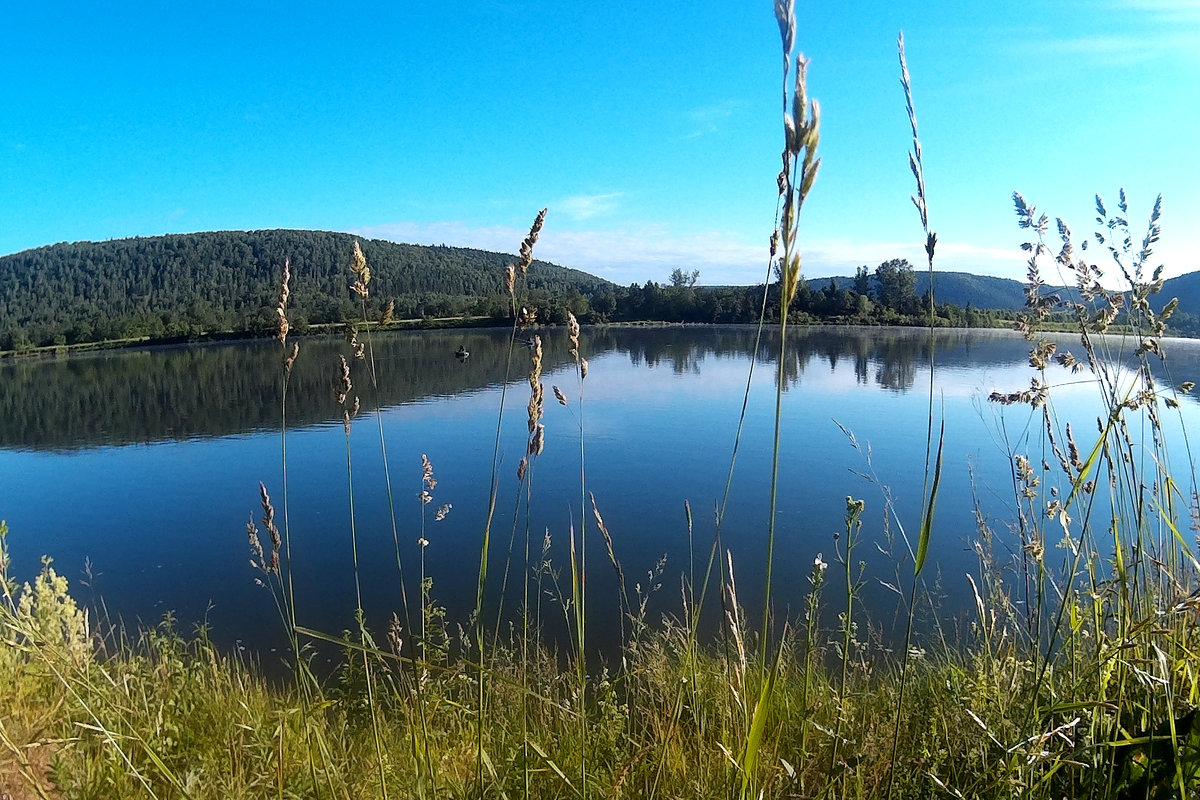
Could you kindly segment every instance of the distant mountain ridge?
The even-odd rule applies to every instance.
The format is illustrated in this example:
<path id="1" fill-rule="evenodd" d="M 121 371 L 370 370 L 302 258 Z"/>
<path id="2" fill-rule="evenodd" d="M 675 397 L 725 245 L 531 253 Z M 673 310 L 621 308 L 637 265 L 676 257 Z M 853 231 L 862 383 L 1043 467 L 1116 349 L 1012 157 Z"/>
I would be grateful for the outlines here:
<path id="1" fill-rule="evenodd" d="M 951 303 L 965 308 L 969 306 L 977 309 L 1020 310 L 1025 308 L 1025 283 L 1013 279 L 979 275 L 968 273 L 935 270 L 935 299 L 940 303 Z M 1163 281 L 1163 288 L 1151 301 L 1152 307 L 1159 311 L 1171 298 L 1178 297 L 1181 311 L 1193 314 L 1200 313 L 1200 270 Z M 839 288 L 853 289 L 854 279 L 851 275 L 809 279 L 808 283 L 813 292 L 823 289 L 835 280 Z M 916 280 L 916 292 L 922 296 L 928 291 L 929 276 L 927 271 L 916 269 L 914 273 Z M 1075 287 L 1047 286 L 1045 291 L 1049 293 L 1062 293 L 1065 298 L 1076 293 Z"/>
<path id="2" fill-rule="evenodd" d="M 1016 280 L 961 272 L 949 272 L 935 271 L 935 299 L 940 303 L 951 303 L 964 307 L 970 306 L 977 309 L 992 309 L 1017 310 L 1025 307 L 1024 284 Z M 813 278 L 807 281 L 814 292 L 823 289 L 832 281 L 836 281 L 839 288 L 853 289 L 854 277 Z M 916 292 L 923 296 L 929 287 L 929 276 L 927 271 L 915 269 Z"/>

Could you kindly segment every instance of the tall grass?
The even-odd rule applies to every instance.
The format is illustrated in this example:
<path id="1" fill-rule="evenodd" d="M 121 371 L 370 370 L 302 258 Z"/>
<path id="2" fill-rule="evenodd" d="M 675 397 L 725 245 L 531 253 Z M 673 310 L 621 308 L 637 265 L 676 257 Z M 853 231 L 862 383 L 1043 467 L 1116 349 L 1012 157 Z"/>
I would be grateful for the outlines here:
<path id="1" fill-rule="evenodd" d="M 838 575 L 817 555 L 799 618 L 783 618 L 772 605 L 784 431 L 783 399 L 790 302 L 801 280 L 799 214 L 818 171 L 819 107 L 808 99 L 808 62 L 797 53 L 794 5 L 781 0 L 775 6 L 783 50 L 785 140 L 771 261 L 778 271 L 779 342 L 765 563 L 737 566 L 719 544 L 725 504 L 718 505 L 707 569 L 698 578 L 691 541 L 709 530 L 684 507 L 689 553 L 677 613 L 659 622 L 648 619 L 648 597 L 673 578 L 660 561 L 630 591 L 620 555 L 633 531 L 611 530 L 587 481 L 584 400 L 586 333 L 572 316 L 564 332 L 540 326 L 524 298 L 524 277 L 547 212 L 541 211 L 504 278 L 513 317 L 489 477 L 487 511 L 481 525 L 474 609 L 470 620 L 447 620 L 425 566 L 437 454 L 421 454 L 419 531 L 403 531 L 397 520 L 381 411 L 375 414 L 397 563 L 399 603 L 382 645 L 375 640 L 384 620 L 367 620 L 358 591 L 353 632 L 312 631 L 297 620 L 297 597 L 318 602 L 318 588 L 293 586 L 287 499 L 287 389 L 297 347 L 287 348 L 287 264 L 278 308 L 284 360 L 280 398 L 283 530 L 266 486 L 260 487 L 261 531 L 251 514 L 245 531 L 260 582 L 269 587 L 292 645 L 293 675 L 283 683 L 268 682 L 258 665 L 215 647 L 204 632 L 185 637 L 168 621 L 130 636 L 79 606 L 51 563 L 21 586 L 10 574 L 5 525 L 0 528 L 0 791 L 16 797 L 350 798 L 400 796 L 472 798 L 867 797 L 1196 797 L 1200 776 L 1200 570 L 1192 542 L 1198 516 L 1195 475 L 1172 476 L 1170 448 L 1191 448 L 1185 432 L 1168 441 L 1164 419 L 1193 386 L 1180 377 L 1158 386 L 1154 374 L 1172 374 L 1162 335 L 1174 306 L 1151 303 L 1162 276 L 1150 267 L 1162 209 L 1155 203 L 1145 235 L 1134 236 L 1123 192 L 1113 214 L 1097 197 L 1099 266 L 1060 220 L 1055 228 L 1018 194 L 1013 197 L 1027 252 L 1031 384 L 992 396 L 1003 421 L 1031 420 L 1026 436 L 1009 439 L 1010 487 L 1012 520 L 998 531 L 978 512 L 978 571 L 967 578 L 975 605 L 966 615 L 935 620 L 960 635 L 923 638 L 914 624 L 924 572 L 938 533 L 934 513 L 945 439 L 936 430 L 933 352 L 919 533 L 896 561 L 913 567 L 898 659 L 882 629 L 893 610 L 863 603 L 864 538 L 877 532 L 863 500 L 847 496 L 843 530 L 824 548 Z M 545 446 L 542 345 L 564 335 L 573 356 L 574 394 L 552 387 L 579 429 L 578 508 L 563 509 L 567 564 L 552 561 L 549 534 L 530 529 L 537 458 Z M 343 417 L 349 509 L 345 530 L 358 575 L 358 533 L 354 511 L 356 383 L 378 384 L 369 324 L 365 345 L 348 329 L 349 356 L 336 363 L 337 396 L 330 399 Z M 901 42 L 902 83 L 911 125 L 917 203 L 931 272 L 936 238 L 929 228 L 923 159 Z M 1061 419 L 1054 398 L 1063 382 L 1092 381 L 1104 408 L 1096 421 Z M 508 552 L 493 536 L 504 455 L 520 450 Z M 616 598 L 588 595 L 588 531 L 599 534 L 618 582 Z M 520 370 L 529 388 L 526 431 L 506 438 L 502 425 L 510 378 Z M 588 631 L 607 604 L 623 616 L 617 652 L 598 659 Z M 1066 309 L 1077 315 L 1080 349 L 1071 354 L 1041 334 L 1046 315 Z M 755 625 L 739 602 L 735 571 L 764 569 L 763 604 Z M 419 592 L 406 591 L 400 535 L 420 540 Z M 344 655 L 334 675 L 319 679 L 308 663 L 315 645 L 341 647 Z M 370 269 L 358 251 L 348 255 L 365 322 Z M 720 641 L 702 638 L 699 617 L 706 601 L 722 605 Z M 1076 288 L 1067 298 L 1048 295 L 1041 273 L 1048 263 Z M 505 631 L 502 613 L 515 563 L 520 623 Z M 559 643 L 546 634 L 548 614 L 559 614 L 569 638 Z M 1136 336 L 1105 336 L 1121 312 Z M 902 525 L 886 490 L 883 523 Z"/>
<path id="2" fill-rule="evenodd" d="M 913 99 L 902 31 L 897 40 L 901 82 L 912 134 L 912 149 L 909 154 L 909 162 L 916 184 L 912 202 L 918 213 L 925 239 L 924 248 L 926 254 L 929 280 L 928 299 L 928 357 L 929 371 L 927 428 L 922 496 L 923 510 L 918 531 L 916 550 L 912 553 L 913 573 L 907 611 L 907 618 L 901 654 L 900 680 L 895 713 L 895 735 L 891 763 L 896 764 L 895 750 L 900 731 L 906 682 L 910 661 L 908 656 L 911 645 L 919 581 L 928 554 L 941 475 L 945 430 L 944 417 L 939 432 L 936 459 L 932 462 L 935 401 L 936 352 L 934 333 L 935 322 L 934 259 L 937 237 L 930 229 L 924 169 L 924 160 Z M 890 799 L 894 786 L 894 774 L 889 778 L 887 794 Z M 897 521 L 900 532 L 904 537 L 904 527 Z"/>

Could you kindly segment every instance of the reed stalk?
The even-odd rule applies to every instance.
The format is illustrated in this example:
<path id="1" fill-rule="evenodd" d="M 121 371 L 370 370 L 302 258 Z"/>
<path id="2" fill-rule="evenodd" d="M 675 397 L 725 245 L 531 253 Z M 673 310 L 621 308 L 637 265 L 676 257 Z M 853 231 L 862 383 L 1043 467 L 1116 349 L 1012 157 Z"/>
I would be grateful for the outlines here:
<path id="1" fill-rule="evenodd" d="M 909 656 L 919 583 L 930 543 L 937 497 L 941 476 L 945 428 L 944 411 L 938 440 L 936 459 L 931 467 L 935 397 L 936 353 L 935 341 L 934 258 L 937 236 L 930 230 L 923 157 L 911 87 L 911 79 L 905 55 L 903 32 L 899 33 L 897 43 L 901 79 L 912 136 L 912 148 L 908 160 L 916 183 L 916 190 L 911 199 L 918 212 L 925 238 L 924 250 L 926 254 L 929 280 L 928 301 L 928 346 L 927 355 L 929 366 L 927 429 L 923 490 L 923 506 L 916 551 L 913 555 L 913 575 L 909 598 L 895 715 L 895 723 L 887 797 L 892 798 L 894 774 L 906 684 L 911 660 Z"/>
<path id="2" fill-rule="evenodd" d="M 533 249 L 543 226 L 547 211 L 544 207 L 536 217 L 527 236 L 521 244 L 518 262 L 505 268 L 505 284 L 509 295 L 512 322 L 506 359 L 505 376 L 502 385 L 491 464 L 488 507 L 482 535 L 474 614 L 474 635 L 479 661 L 477 676 L 476 709 L 476 775 L 478 786 L 483 787 L 484 769 L 483 727 L 485 716 L 486 653 L 484 604 L 486 591 L 491 531 L 499 491 L 498 476 L 503 415 L 519 327 L 527 313 L 524 309 L 518 312 L 516 285 L 519 276 L 523 282 L 533 261 Z"/>
<path id="3" fill-rule="evenodd" d="M 781 36 L 783 59 L 783 107 L 785 140 L 782 155 L 783 166 L 777 181 L 782 202 L 782 211 L 777 235 L 772 237 L 772 258 L 775 254 L 776 242 L 783 242 L 779 268 L 780 282 L 779 345 L 772 452 L 762 624 L 760 629 L 759 692 L 739 766 L 742 774 L 741 793 L 744 799 L 756 794 L 758 757 L 775 679 L 774 669 L 769 666 L 768 655 L 771 638 L 771 605 L 782 422 L 782 398 L 786 380 L 788 310 L 801 282 L 801 256 L 797 242 L 800 212 L 818 173 L 820 162 L 815 156 L 819 138 L 819 106 L 815 100 L 809 101 L 807 91 L 807 60 L 800 54 L 795 55 L 795 82 L 791 90 L 789 103 L 788 72 L 793 56 L 796 26 L 794 0 L 776 0 L 775 13 Z"/>

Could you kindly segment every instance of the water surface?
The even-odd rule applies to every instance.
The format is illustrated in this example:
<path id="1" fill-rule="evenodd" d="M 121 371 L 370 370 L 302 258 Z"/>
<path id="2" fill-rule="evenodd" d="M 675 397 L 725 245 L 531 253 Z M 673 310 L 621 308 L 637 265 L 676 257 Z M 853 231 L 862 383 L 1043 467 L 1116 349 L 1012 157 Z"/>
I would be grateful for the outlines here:
<path id="1" fill-rule="evenodd" d="M 423 536 L 434 595 L 457 625 L 473 606 L 501 395 L 506 390 L 490 570 L 493 607 L 513 541 L 507 607 L 517 595 L 527 536 L 535 557 L 549 535 L 551 562 L 565 588 L 569 536 L 585 537 L 590 624 L 600 646 L 614 636 L 619 623 L 613 570 L 580 488 L 580 426 L 587 491 L 595 494 L 632 594 L 658 586 L 650 613 L 677 613 L 682 580 L 704 572 L 726 483 L 752 357 L 758 355 L 721 537 L 734 562 L 741 602 L 754 609 L 762 600 L 778 344 L 770 332 L 755 352 L 755 330 L 744 326 L 585 329 L 582 351 L 591 364 L 581 400 L 564 330 L 543 330 L 546 446 L 531 470 L 532 499 L 526 514 L 516 473 L 526 442 L 528 348 L 518 348 L 509 367 L 506 330 L 384 334 L 374 340 L 377 390 L 364 362 L 354 362 L 352 380 L 362 408 L 352 427 L 350 457 L 333 389 L 346 344 L 338 339 L 304 339 L 292 376 L 287 407 L 288 516 L 300 624 L 334 633 L 354 625 L 355 592 L 348 473 L 352 478 L 361 585 L 368 619 L 380 624 L 401 606 L 396 546 L 413 596 Z M 46 554 L 72 582 L 78 597 L 131 624 L 156 624 L 168 610 L 184 630 L 207 620 L 217 641 L 267 652 L 282 645 L 278 612 L 248 561 L 246 515 L 260 516 L 258 481 L 265 482 L 283 519 L 279 343 L 255 342 L 105 353 L 0 364 L 0 517 L 8 520 L 14 573 L 27 580 Z M 819 328 L 794 331 L 785 363 L 775 567 L 777 609 L 793 614 L 801 607 L 813 559 L 835 560 L 847 494 L 867 501 L 862 538 L 852 561 L 865 561 L 865 601 L 875 623 L 889 628 L 897 606 L 889 585 L 908 572 L 900 530 L 918 528 L 929 416 L 927 333 L 913 330 Z M 928 577 L 950 613 L 966 609 L 965 573 L 976 569 L 977 508 L 998 533 L 1002 558 L 1015 554 L 1010 453 L 1027 452 L 1040 463 L 1042 417 L 1025 406 L 999 407 L 987 395 L 1029 387 L 1028 342 L 1005 331 L 944 331 L 936 335 L 936 412 L 946 420 L 945 467 Z M 1101 408 L 1085 379 L 1054 368 L 1056 409 L 1091 440 Z M 1177 479 L 1187 485 L 1191 464 L 1180 434 L 1198 421 L 1196 404 L 1189 395 L 1167 423 Z M 1200 376 L 1200 342 L 1169 341 L 1166 384 Z M 438 483 L 430 506 L 420 504 L 422 453 L 432 461 Z M 394 538 L 379 441 L 383 430 L 398 533 Z M 542 613 L 550 620 L 563 617 L 545 577 Z M 454 506 L 445 521 L 433 522 L 433 511 L 446 502 Z M 885 520 L 885 494 L 895 498 L 895 515 Z M 550 386 L 559 385 L 569 405 L 556 403 Z M 453 355 L 461 344 L 472 354 L 463 362 Z M 689 538 L 684 502 L 692 509 L 693 529 Z M 1112 339 L 1114 353 L 1133 345 Z M 666 555 L 661 575 L 648 575 Z"/>

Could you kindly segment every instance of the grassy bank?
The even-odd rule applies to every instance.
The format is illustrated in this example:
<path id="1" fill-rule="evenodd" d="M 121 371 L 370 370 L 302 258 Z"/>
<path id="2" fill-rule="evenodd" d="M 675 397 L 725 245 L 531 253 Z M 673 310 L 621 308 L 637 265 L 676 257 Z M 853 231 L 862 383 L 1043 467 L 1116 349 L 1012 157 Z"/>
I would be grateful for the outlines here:
<path id="1" fill-rule="evenodd" d="M 725 641 L 697 644 L 683 621 L 641 628 L 638 617 L 619 659 L 589 675 L 585 692 L 532 631 L 489 642 L 482 719 L 475 702 L 482 677 L 469 643 L 448 641 L 444 630 L 426 632 L 429 649 L 416 665 L 403 661 L 403 641 L 371 651 L 367 670 L 356 642 L 347 646 L 344 665 L 331 680 L 269 683 L 253 665 L 219 651 L 201 634 L 184 636 L 165 624 L 127 641 L 90 623 L 49 566 L 34 582 L 6 598 L 1 620 L 6 645 L 0 652 L 0 787 L 14 797 L 348 797 L 414 796 L 459 797 L 579 797 L 585 768 L 589 797 L 719 797 L 739 795 L 743 775 L 738 763 L 752 730 L 762 670 L 729 579 Z M 759 742 L 756 782 L 767 797 L 879 797 L 891 782 L 898 797 L 1168 797 L 1200 781 L 1200 726 L 1195 719 L 1199 597 L 1181 600 L 1163 581 L 1113 581 L 1085 605 L 1086 594 L 1073 592 L 1059 644 L 1049 652 L 1029 640 L 1026 614 L 1012 604 L 986 569 L 981 571 L 979 603 L 964 640 L 910 650 L 903 713 L 897 730 L 891 712 L 899 701 L 900 658 L 872 641 L 870 615 L 859 616 L 843 652 L 842 632 L 818 628 L 819 606 L 846 593 L 832 570 L 816 563 L 811 574 L 811 613 L 796 621 L 767 666 L 774 689 Z M 459 654 L 432 653 L 442 641 Z M 477 747 L 484 753 L 482 782 L 477 770 Z"/>

